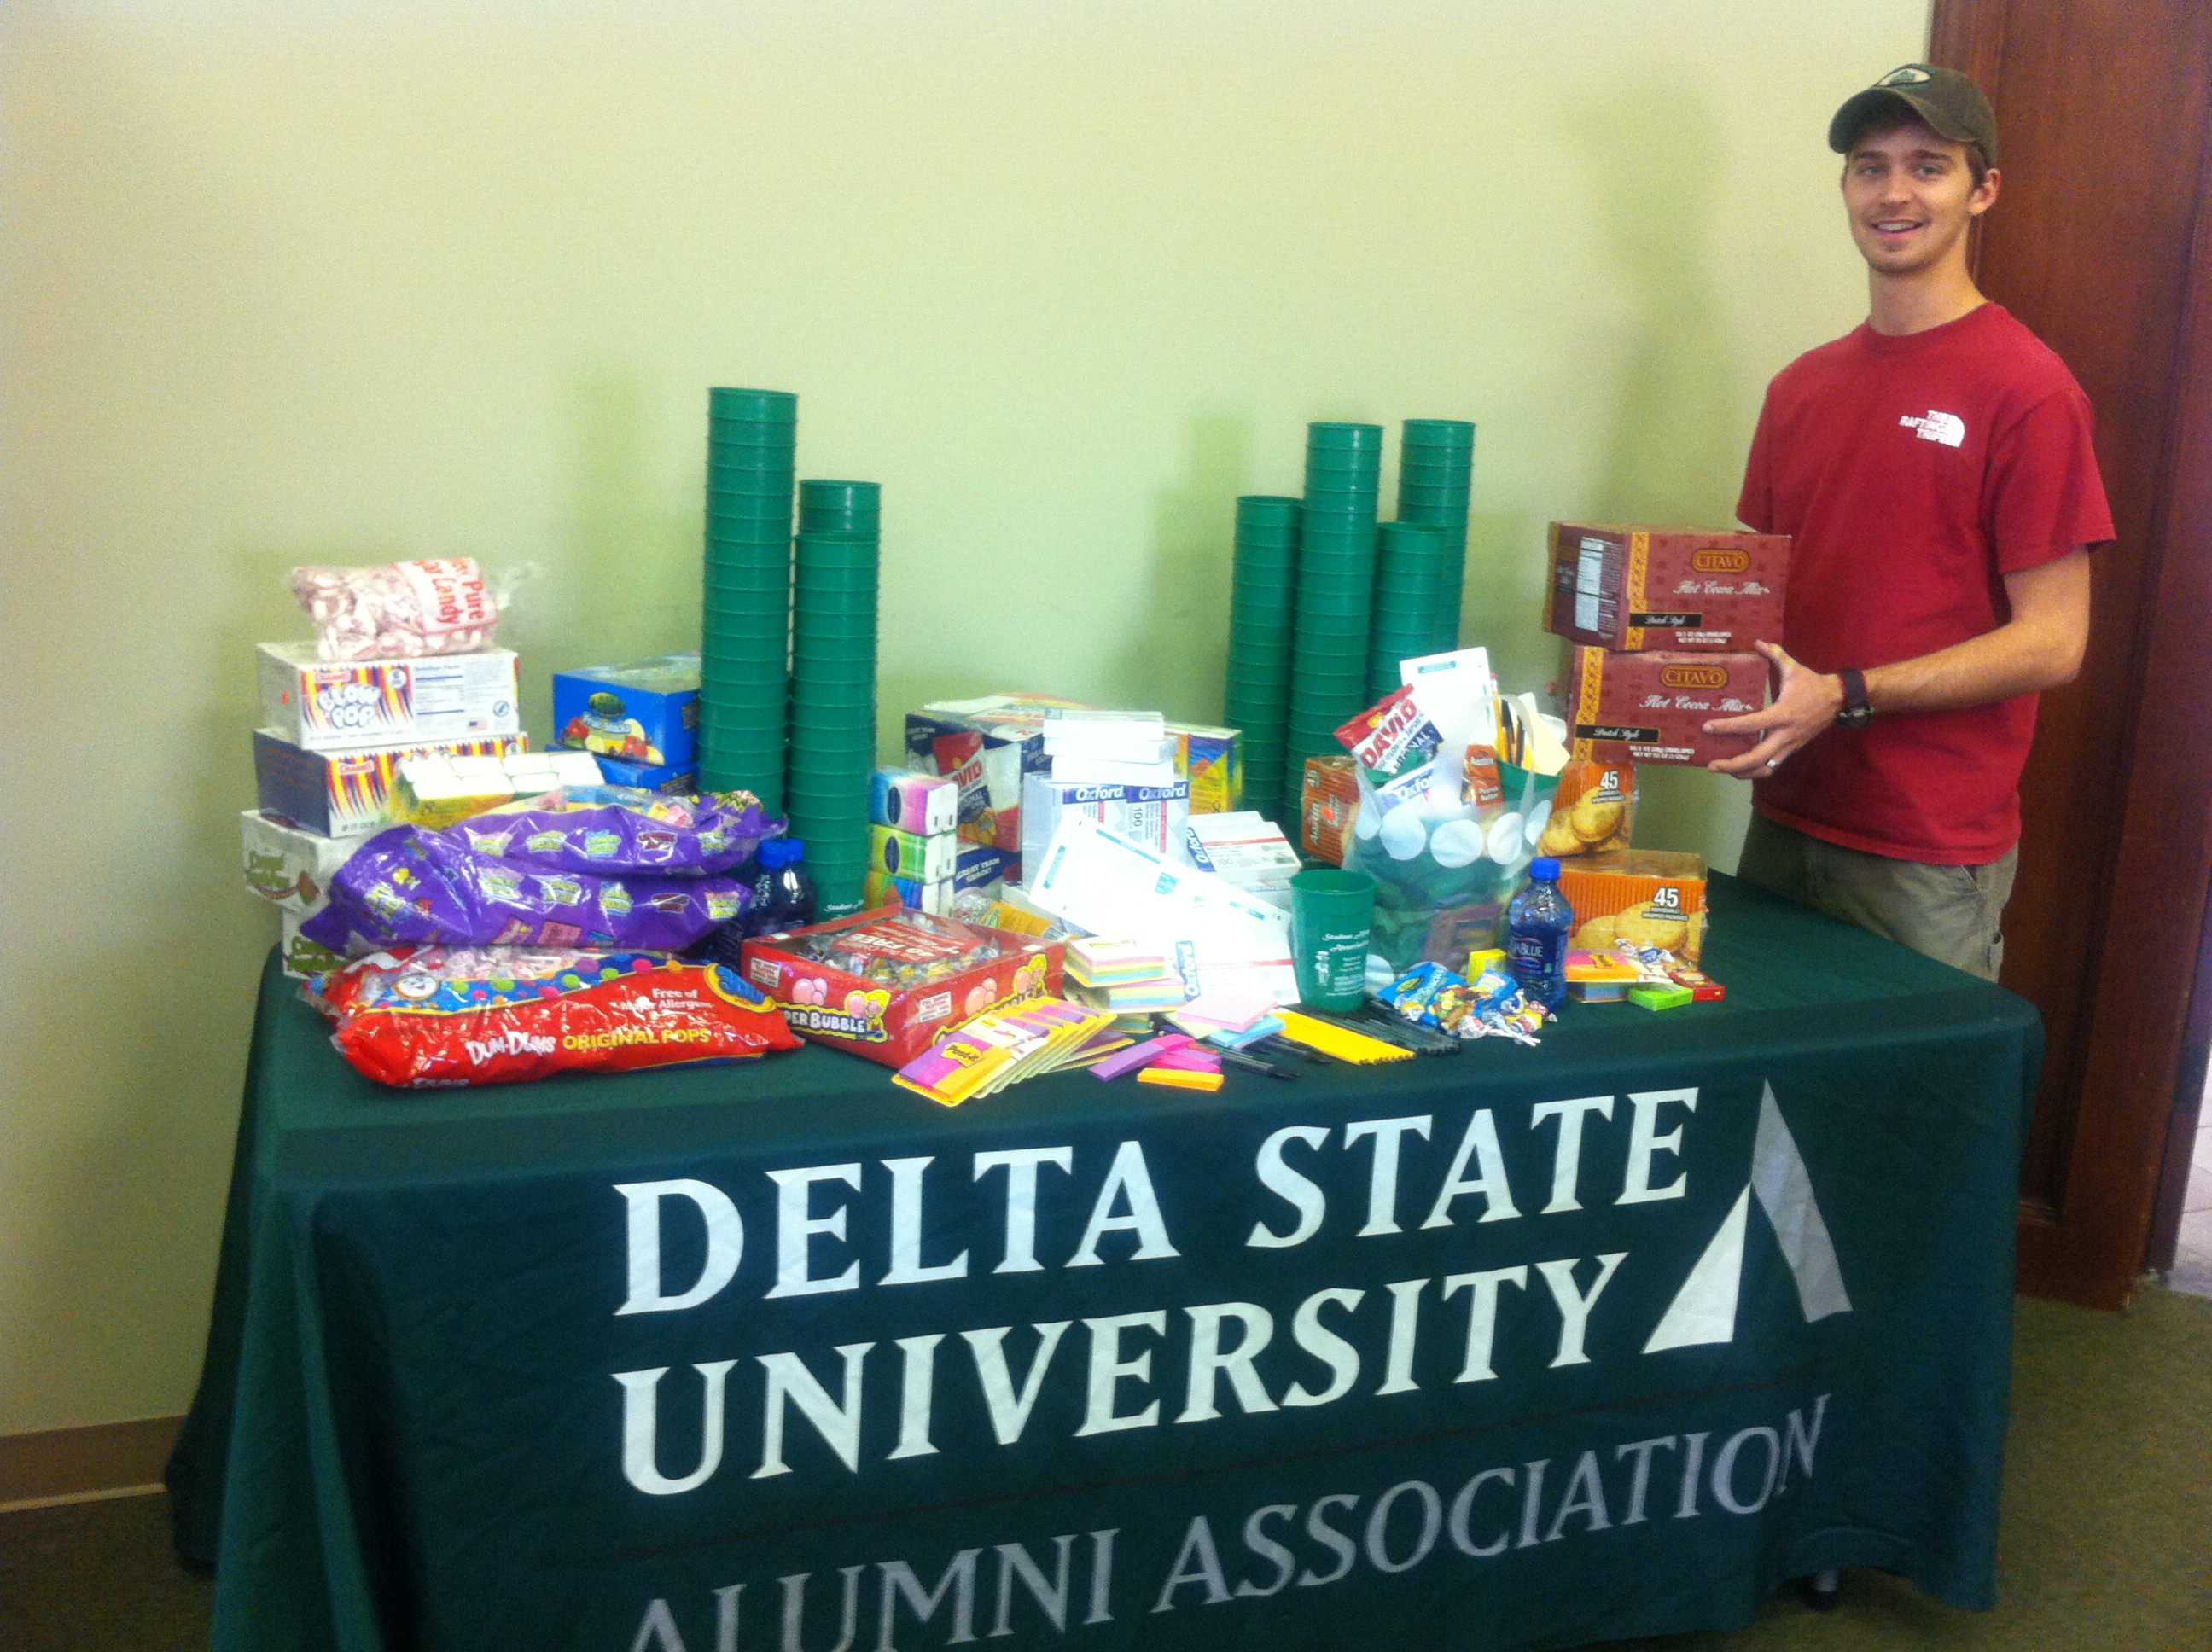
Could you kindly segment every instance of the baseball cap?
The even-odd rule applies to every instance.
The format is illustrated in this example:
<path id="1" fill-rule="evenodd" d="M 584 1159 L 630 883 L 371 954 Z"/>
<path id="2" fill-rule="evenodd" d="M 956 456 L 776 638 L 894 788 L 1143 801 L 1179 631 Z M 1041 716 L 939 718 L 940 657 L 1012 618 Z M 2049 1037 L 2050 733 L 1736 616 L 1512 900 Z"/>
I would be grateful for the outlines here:
<path id="1" fill-rule="evenodd" d="M 1995 113 L 1977 85 L 1961 71 L 1912 63 L 1890 71 L 1869 88 L 1846 99 L 1830 123 L 1828 140 L 1832 150 L 1844 154 L 1869 119 L 1887 105 L 1898 105 L 1947 140 L 1977 146 L 1987 165 L 1997 164 L 1997 137 Z"/>

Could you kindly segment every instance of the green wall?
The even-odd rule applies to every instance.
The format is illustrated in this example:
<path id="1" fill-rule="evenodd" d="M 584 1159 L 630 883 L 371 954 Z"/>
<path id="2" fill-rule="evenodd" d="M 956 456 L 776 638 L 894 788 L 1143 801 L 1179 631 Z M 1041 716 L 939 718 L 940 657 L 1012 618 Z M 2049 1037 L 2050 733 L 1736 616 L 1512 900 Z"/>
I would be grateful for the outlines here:
<path id="1" fill-rule="evenodd" d="M 8 740 L 0 1153 L 0 1434 L 180 1410 L 197 1370 L 256 969 L 274 926 L 237 878 L 234 811 L 252 803 L 252 643 L 301 633 L 282 579 L 294 563 L 459 553 L 538 568 L 507 635 L 525 653 L 527 717 L 542 736 L 549 671 L 695 641 L 704 387 L 740 382 L 801 393 L 801 473 L 872 477 L 885 484 L 884 725 L 927 696 L 1027 688 L 1217 716 L 1228 519 L 1237 493 L 1296 490 L 1304 421 L 1467 416 L 1480 422 L 1467 636 L 1493 647 L 1510 685 L 1541 687 L 1553 655 L 1535 620 L 1542 526 L 1561 514 L 1724 522 L 1765 380 L 1863 313 L 1863 280 L 1839 222 L 1823 126 L 1841 96 L 1923 49 L 1927 1 L 1583 0 L 1583 3 L 966 3 L 315 4 L 150 3 L 12 7 L 6 15 L 0 253 Z M 1733 860 L 1745 806 L 1731 782 L 1679 772 L 1655 777 L 1643 837 Z"/>

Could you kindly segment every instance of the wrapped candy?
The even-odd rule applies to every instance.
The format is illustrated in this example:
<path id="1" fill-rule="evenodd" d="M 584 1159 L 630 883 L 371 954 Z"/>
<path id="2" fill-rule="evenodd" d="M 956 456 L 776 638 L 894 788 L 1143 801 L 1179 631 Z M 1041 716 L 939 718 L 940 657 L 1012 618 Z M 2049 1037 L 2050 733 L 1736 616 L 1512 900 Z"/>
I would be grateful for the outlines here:
<path id="1" fill-rule="evenodd" d="M 799 1044 L 777 1008 L 732 970 L 645 952 L 594 952 L 564 949 L 403 947 L 370 956 L 314 978 L 307 996 L 335 1023 L 332 1043 L 364 1077 L 395 1087 L 420 1088 L 524 1081 L 568 1071 L 620 1072 L 660 1066 L 746 1060 Z"/>
<path id="2" fill-rule="evenodd" d="M 491 646 L 502 607 L 475 559 L 464 557 L 403 562 L 375 568 L 303 567 L 291 571 L 292 593 L 316 627 L 318 658 L 325 661 L 406 658 L 477 652 Z"/>
<path id="3" fill-rule="evenodd" d="M 694 878 L 731 871 L 749 858 L 766 838 L 782 834 L 784 823 L 769 817 L 750 793 L 737 792 L 693 798 L 667 796 L 629 787 L 577 786 L 477 815 L 447 829 L 447 835 L 471 849 L 532 872 Z"/>
<path id="4" fill-rule="evenodd" d="M 332 878 L 327 906 L 307 922 L 317 944 L 349 955 L 395 944 L 575 946 L 679 951 L 741 914 L 750 893 L 728 877 L 538 872 L 468 847 L 457 834 L 399 826 L 378 835 L 362 845 Z"/>

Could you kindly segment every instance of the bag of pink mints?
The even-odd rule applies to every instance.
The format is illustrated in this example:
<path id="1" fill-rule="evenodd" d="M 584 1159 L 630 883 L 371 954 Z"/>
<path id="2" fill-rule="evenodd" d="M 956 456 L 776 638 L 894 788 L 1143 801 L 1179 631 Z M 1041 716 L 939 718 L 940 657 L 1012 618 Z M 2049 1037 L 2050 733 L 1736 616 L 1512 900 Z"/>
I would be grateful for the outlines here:
<path id="1" fill-rule="evenodd" d="M 327 662 L 474 653 L 491 647 L 501 610 L 500 598 L 473 558 L 461 557 L 403 562 L 374 568 L 306 567 L 294 569 L 289 579 L 295 598 L 316 626 L 318 658 Z"/>

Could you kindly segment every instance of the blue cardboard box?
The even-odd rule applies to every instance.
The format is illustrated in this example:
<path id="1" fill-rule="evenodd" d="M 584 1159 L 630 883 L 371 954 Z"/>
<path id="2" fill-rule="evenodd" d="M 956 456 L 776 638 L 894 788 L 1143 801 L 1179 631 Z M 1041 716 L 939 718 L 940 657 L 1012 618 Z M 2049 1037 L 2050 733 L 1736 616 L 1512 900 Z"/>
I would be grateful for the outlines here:
<path id="1" fill-rule="evenodd" d="M 676 795 L 691 795 L 697 792 L 696 765 L 689 760 L 679 765 L 648 765 L 603 757 L 597 759 L 603 776 L 609 785 L 635 787 L 655 793 Z"/>
<path id="2" fill-rule="evenodd" d="M 694 766 L 699 714 L 700 656 L 695 653 L 666 655 L 625 665 L 597 666 L 556 673 L 551 681 L 556 745 L 587 750 L 599 756 L 656 768 L 686 768 Z"/>

